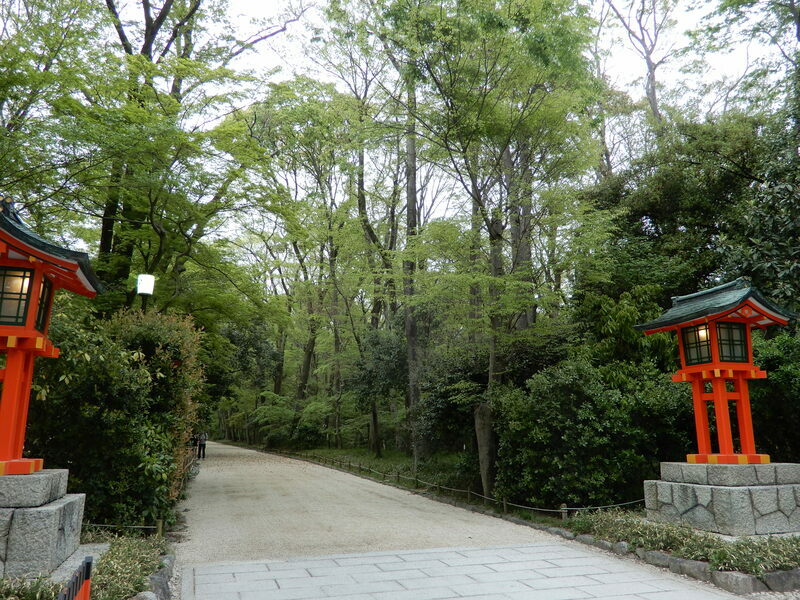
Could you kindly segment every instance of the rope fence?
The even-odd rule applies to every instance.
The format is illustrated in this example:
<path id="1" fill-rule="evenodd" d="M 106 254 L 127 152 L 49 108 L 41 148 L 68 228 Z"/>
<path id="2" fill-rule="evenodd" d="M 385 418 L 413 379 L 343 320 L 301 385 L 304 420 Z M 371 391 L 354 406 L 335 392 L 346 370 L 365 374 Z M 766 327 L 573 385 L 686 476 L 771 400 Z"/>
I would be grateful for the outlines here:
<path id="1" fill-rule="evenodd" d="M 468 502 L 474 498 L 483 500 L 484 505 L 489 502 L 502 507 L 503 513 L 508 512 L 508 507 L 540 513 L 559 514 L 562 519 L 567 519 L 571 513 L 615 508 L 644 503 L 644 498 L 626 502 L 599 506 L 579 507 L 572 507 L 562 504 L 558 509 L 536 507 L 513 503 L 506 500 L 489 497 L 470 489 L 461 489 L 449 487 L 436 483 L 424 481 L 415 476 L 404 475 L 398 472 L 392 473 L 383 472 L 361 464 L 329 457 L 288 452 L 278 453 L 291 457 L 309 460 L 322 464 L 328 464 L 359 473 L 369 473 L 379 476 L 382 480 L 393 479 L 399 485 L 402 480 L 413 482 L 414 489 L 425 488 L 429 491 L 432 489 L 438 494 L 449 492 L 455 495 L 464 495 Z"/>

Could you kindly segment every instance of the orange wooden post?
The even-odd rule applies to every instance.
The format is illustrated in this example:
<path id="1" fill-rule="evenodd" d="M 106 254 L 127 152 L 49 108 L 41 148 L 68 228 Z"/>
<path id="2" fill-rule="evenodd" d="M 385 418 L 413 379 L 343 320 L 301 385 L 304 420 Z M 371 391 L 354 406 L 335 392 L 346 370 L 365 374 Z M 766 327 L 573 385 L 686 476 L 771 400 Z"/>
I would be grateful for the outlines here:
<path id="1" fill-rule="evenodd" d="M 15 429 L 16 435 L 14 442 L 14 453 L 17 457 L 21 457 L 23 452 L 29 406 L 30 402 L 30 392 L 32 383 L 34 356 L 29 352 L 20 352 L 22 362 L 22 366 L 20 379 L 17 383 L 18 413 L 18 421 Z"/>
<path id="2" fill-rule="evenodd" d="M 730 415 L 726 389 L 725 380 L 719 377 L 712 378 L 712 388 L 718 440 L 720 454 L 734 454 L 733 443 L 730 419 Z"/>
<path id="3" fill-rule="evenodd" d="M 708 418 L 708 411 L 706 402 L 703 396 L 703 381 L 699 378 L 692 378 L 693 402 L 695 422 L 699 454 L 711 454 L 710 432 Z"/>
<path id="4" fill-rule="evenodd" d="M 752 421 L 751 410 L 747 380 L 740 374 L 735 381 L 735 387 L 738 394 L 737 402 L 737 414 L 738 420 L 740 441 L 743 454 L 756 454 L 753 426 Z"/>
<path id="5" fill-rule="evenodd" d="M 20 383 L 24 375 L 25 366 L 24 353 L 17 350 L 9 350 L 6 359 L 5 377 L 3 383 L 3 390 L 0 399 L 0 460 L 12 460 L 21 458 L 21 454 L 17 454 L 16 450 L 20 434 L 19 430 L 22 407 L 19 401 Z"/>

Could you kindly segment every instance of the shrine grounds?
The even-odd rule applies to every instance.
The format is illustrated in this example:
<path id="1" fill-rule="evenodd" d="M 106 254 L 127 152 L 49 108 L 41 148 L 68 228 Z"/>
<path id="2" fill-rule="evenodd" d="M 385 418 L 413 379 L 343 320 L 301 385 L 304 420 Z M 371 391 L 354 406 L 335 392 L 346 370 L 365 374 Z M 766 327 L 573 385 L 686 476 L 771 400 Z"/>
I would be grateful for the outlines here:
<path id="1" fill-rule="evenodd" d="M 613 598 L 628 600 L 718 600 L 736 597 L 712 586 L 521 525 L 439 503 L 419 495 L 309 463 L 218 444 L 209 444 L 208 457 L 180 507 L 186 526 L 175 546 L 183 578 L 175 584 L 183 600 L 228 600 L 341 597 L 350 599 L 429 598 L 532 598 L 536 599 Z"/>

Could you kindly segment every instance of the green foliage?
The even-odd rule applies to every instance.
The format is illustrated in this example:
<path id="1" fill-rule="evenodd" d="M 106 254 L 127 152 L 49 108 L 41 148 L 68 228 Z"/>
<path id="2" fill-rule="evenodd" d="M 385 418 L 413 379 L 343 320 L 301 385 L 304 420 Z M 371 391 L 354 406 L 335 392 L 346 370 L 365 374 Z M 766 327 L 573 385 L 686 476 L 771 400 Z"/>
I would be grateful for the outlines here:
<path id="1" fill-rule="evenodd" d="M 800 462 L 800 441 L 796 433 L 800 427 L 800 417 L 797 410 L 797 399 L 800 395 L 800 341 L 796 329 L 791 332 L 781 332 L 773 337 L 753 335 L 754 362 L 769 373 L 766 379 L 750 381 L 749 385 L 755 432 L 760 451 L 770 454 L 774 462 Z"/>
<path id="2" fill-rule="evenodd" d="M 800 539 L 796 537 L 781 537 L 771 536 L 755 538 L 742 538 L 732 541 L 725 540 L 717 536 L 686 527 L 646 520 L 640 514 L 617 510 L 580 513 L 570 521 L 569 527 L 579 533 L 588 533 L 598 538 L 612 542 L 625 541 L 634 547 L 667 552 L 686 559 L 708 561 L 712 570 L 729 571 L 738 571 L 755 575 L 761 575 L 769 572 L 794 569 L 800 567 Z"/>
<path id="3" fill-rule="evenodd" d="M 404 339 L 392 330 L 371 330 L 364 336 L 362 355 L 355 365 L 354 374 L 349 382 L 348 386 L 366 406 L 372 398 L 386 398 L 394 391 L 404 389 L 407 381 L 406 348 Z"/>
<path id="4" fill-rule="evenodd" d="M 732 229 L 722 250 L 728 272 L 739 275 L 748 275 L 755 285 L 786 306 L 796 309 L 800 307 L 797 299 L 800 295 L 800 248 L 797 243 L 800 233 L 800 223 L 796 217 L 800 208 L 800 160 L 797 154 L 798 133 L 796 124 L 790 123 L 785 113 L 780 113 L 767 129 L 766 142 L 768 148 L 763 155 L 763 166 L 759 173 L 759 181 L 753 186 L 747 199 L 739 209 L 739 218 Z"/>
<path id="5" fill-rule="evenodd" d="M 499 438 L 498 474 L 498 495 L 522 503 L 551 507 L 566 503 L 570 505 L 601 505 L 637 499 L 641 494 L 641 480 L 656 476 L 659 460 L 672 459 L 686 452 L 691 430 L 691 405 L 687 389 L 668 383 L 666 377 L 644 364 L 630 371 L 627 385 L 621 388 L 610 384 L 604 379 L 602 370 L 581 359 L 573 359 L 544 370 L 530 379 L 526 389 L 507 389 L 494 399 L 498 414 L 497 434 Z"/>
<path id="6" fill-rule="evenodd" d="M 109 549 L 94 565 L 92 577 L 92 599 L 97 600 L 123 600 L 147 589 L 148 577 L 161 567 L 160 557 L 167 552 L 166 542 L 163 538 L 157 537 L 107 536 L 102 537 L 103 542 L 110 543 Z M 61 589 L 60 585 L 45 579 L 28 580 L 4 578 L 0 580 L 0 597 L 4 600 L 54 600 Z"/>
<path id="7" fill-rule="evenodd" d="M 44 579 L 38 579 L 32 580 L 9 578 L 4 578 L 0 580 L 0 598 L 7 600 L 54 600 L 57 594 L 60 590 L 58 585 Z"/>
<path id="8" fill-rule="evenodd" d="M 33 455 L 43 457 L 50 468 L 70 468 L 70 491 L 88 493 L 86 515 L 89 520 L 102 523 L 140 524 L 169 516 L 169 510 L 180 494 L 188 466 L 188 442 L 196 411 L 195 398 L 202 386 L 202 374 L 197 359 L 198 333 L 187 319 L 152 313 L 121 313 L 106 321 L 99 321 L 69 303 L 65 309 L 55 309 L 50 337 L 62 350 L 58 360 L 40 360 L 37 366 L 29 421 L 27 451 Z"/>
<path id="9" fill-rule="evenodd" d="M 584 190 L 600 208 L 616 209 L 615 233 L 602 248 L 608 280 L 596 282 L 581 282 L 581 286 L 614 298 L 634 287 L 656 285 L 662 291 L 656 302 L 665 307 L 671 296 L 694 292 L 711 282 L 724 263 L 724 254 L 718 250 L 737 222 L 738 206 L 750 195 L 750 186 L 759 180 L 758 172 L 764 144 L 758 135 L 762 120 L 749 114 L 731 111 L 704 121 L 679 120 L 658 138 L 658 143 L 647 147 L 623 170 L 602 180 L 596 188 Z"/>
<path id="10" fill-rule="evenodd" d="M 604 368 L 607 380 L 624 374 L 619 371 L 620 363 L 633 363 L 634 367 L 638 362 L 650 361 L 664 371 L 670 371 L 677 366 L 677 355 L 674 337 L 669 334 L 657 334 L 646 336 L 633 326 L 649 321 L 661 314 L 664 310 L 654 301 L 662 291 L 657 286 L 635 286 L 628 292 L 623 292 L 617 300 L 606 296 L 588 292 L 576 301 L 575 317 L 583 326 L 586 337 L 585 351 L 593 363 Z"/>
<path id="11" fill-rule="evenodd" d="M 129 537 L 117 537 L 111 540 L 109 550 L 97 561 L 92 579 L 92 598 L 98 600 L 123 600 L 147 589 L 148 577 L 159 569 L 161 565 L 160 557 L 167 552 L 165 539 L 156 536 L 146 537 Z"/>

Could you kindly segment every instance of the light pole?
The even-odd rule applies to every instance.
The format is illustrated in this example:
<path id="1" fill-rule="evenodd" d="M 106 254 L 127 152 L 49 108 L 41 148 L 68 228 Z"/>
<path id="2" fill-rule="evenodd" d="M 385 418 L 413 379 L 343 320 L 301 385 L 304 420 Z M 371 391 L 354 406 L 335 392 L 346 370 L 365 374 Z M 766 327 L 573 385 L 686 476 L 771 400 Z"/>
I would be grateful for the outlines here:
<path id="1" fill-rule="evenodd" d="M 142 300 L 142 311 L 146 313 L 147 305 L 147 298 L 153 294 L 155 279 L 154 275 L 148 274 L 139 274 L 137 280 L 137 294 L 141 296 Z"/>

